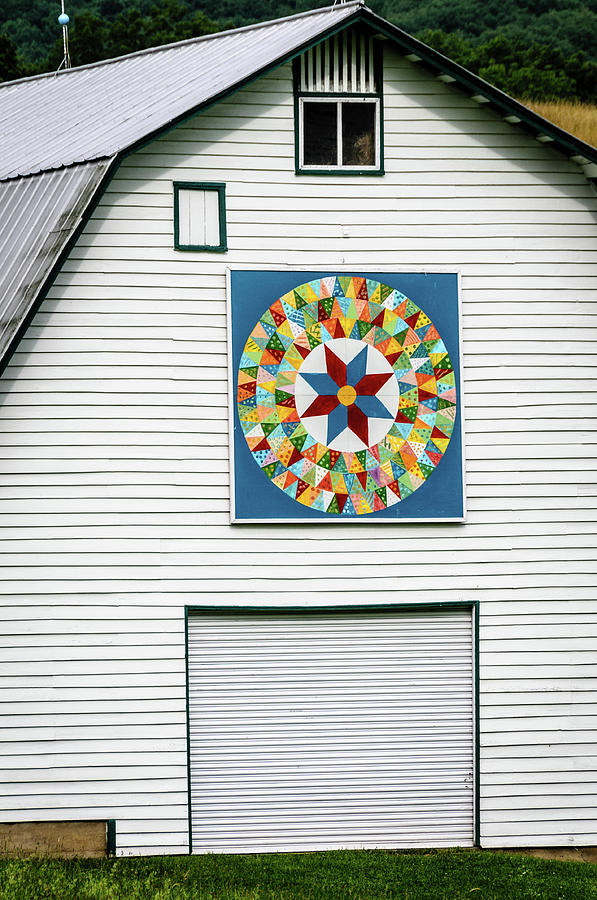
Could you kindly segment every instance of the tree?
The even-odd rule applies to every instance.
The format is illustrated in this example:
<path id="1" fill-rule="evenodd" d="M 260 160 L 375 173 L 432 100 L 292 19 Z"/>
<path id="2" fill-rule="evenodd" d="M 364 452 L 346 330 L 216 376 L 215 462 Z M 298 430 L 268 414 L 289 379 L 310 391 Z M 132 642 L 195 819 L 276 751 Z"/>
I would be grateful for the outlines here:
<path id="1" fill-rule="evenodd" d="M 597 93 L 597 64 L 580 52 L 568 57 L 558 48 L 545 44 L 528 43 L 519 37 L 512 39 L 498 36 L 483 44 L 475 45 L 458 36 L 436 30 L 423 32 L 419 38 L 440 52 L 477 74 L 482 78 L 509 94 L 530 99 L 576 99 L 592 103 Z"/>
<path id="2" fill-rule="evenodd" d="M 26 74 L 24 64 L 18 53 L 16 45 L 12 39 L 7 34 L 3 33 L 0 36 L 0 81 L 7 81 L 19 78 Z"/>
<path id="3" fill-rule="evenodd" d="M 72 66 L 84 65 L 107 58 L 106 35 L 107 29 L 103 20 L 98 16 L 90 12 L 84 11 L 73 16 L 69 29 L 69 50 Z M 61 64 L 64 54 L 62 37 L 59 37 L 55 42 L 42 70 L 43 71 L 55 71 Z"/>

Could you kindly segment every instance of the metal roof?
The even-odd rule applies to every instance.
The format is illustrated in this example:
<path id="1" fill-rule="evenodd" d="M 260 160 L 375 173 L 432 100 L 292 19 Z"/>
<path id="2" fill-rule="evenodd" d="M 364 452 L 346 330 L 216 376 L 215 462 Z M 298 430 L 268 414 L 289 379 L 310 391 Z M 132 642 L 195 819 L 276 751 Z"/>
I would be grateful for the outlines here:
<path id="1" fill-rule="evenodd" d="M 0 234 L 0 347 L 0 358 L 17 333 L 50 272 L 65 250 L 71 236 L 108 168 L 110 160 L 103 160 L 0 183 L 0 208 L 2 215 Z"/>
<path id="2" fill-rule="evenodd" d="M 113 60 L 0 85 L 1 158 L 0 180 L 116 154 L 168 125 L 192 110 L 232 89 L 358 14 L 363 5 L 357 1 L 269 22 L 143 51 Z"/>

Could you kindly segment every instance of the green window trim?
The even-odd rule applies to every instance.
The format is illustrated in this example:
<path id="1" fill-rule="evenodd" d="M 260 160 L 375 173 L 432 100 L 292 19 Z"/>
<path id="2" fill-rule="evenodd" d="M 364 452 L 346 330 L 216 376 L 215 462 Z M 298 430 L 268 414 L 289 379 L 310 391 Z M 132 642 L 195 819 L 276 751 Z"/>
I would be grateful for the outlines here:
<path id="1" fill-rule="evenodd" d="M 374 40 L 373 51 L 373 84 L 369 81 L 369 89 L 361 92 L 342 90 L 306 90 L 301 88 L 301 79 L 304 74 L 301 68 L 301 56 L 293 60 L 294 101 L 295 165 L 295 175 L 302 175 L 379 176 L 385 174 L 384 163 L 384 113 L 383 90 L 383 47 Z M 337 164 L 305 164 L 304 116 L 305 106 L 309 101 L 323 103 L 337 103 L 337 119 L 338 141 L 336 153 Z M 343 149 L 342 144 L 343 115 L 344 111 L 342 104 L 352 103 L 375 103 L 374 145 L 375 163 L 371 165 L 350 165 L 342 162 Z"/>
<path id="2" fill-rule="evenodd" d="M 173 182 L 174 198 L 174 249 L 184 251 L 199 251 L 224 252 L 228 251 L 226 224 L 226 200 L 225 196 L 226 184 L 218 182 Z M 181 240 L 181 223 L 180 219 L 181 211 L 180 195 L 182 191 L 187 192 L 191 191 L 212 192 L 217 195 L 218 242 L 194 243 L 188 243 Z"/>
<path id="3" fill-rule="evenodd" d="M 369 95 L 335 95 L 299 95 L 295 100 L 296 174 L 373 175 L 384 174 L 383 161 L 383 118 L 381 97 Z M 310 164 L 303 161 L 306 154 L 305 125 L 305 114 L 310 105 L 315 108 L 315 104 L 333 105 L 337 108 L 335 128 L 338 136 L 335 149 L 337 164 Z M 374 122 L 371 131 L 375 161 L 370 165 L 346 163 L 342 159 L 345 149 L 342 137 L 344 130 L 344 124 L 348 117 L 345 112 L 349 106 L 356 106 L 361 104 L 370 106 L 375 108 Z"/>

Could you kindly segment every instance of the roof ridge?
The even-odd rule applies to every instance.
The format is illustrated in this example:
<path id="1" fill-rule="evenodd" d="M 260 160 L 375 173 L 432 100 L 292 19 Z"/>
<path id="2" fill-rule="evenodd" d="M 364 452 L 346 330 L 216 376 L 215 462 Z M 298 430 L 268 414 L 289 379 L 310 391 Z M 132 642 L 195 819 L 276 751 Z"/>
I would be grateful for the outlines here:
<path id="1" fill-rule="evenodd" d="M 283 22 L 341 9 L 354 8 L 368 9 L 365 4 L 365 0 L 348 0 L 342 3 L 337 0 L 333 4 L 262 22 L 258 22 L 236 28 L 225 30 L 139 50 L 131 53 L 70 68 L 52 72 L 46 72 L 24 77 L 10 81 L 0 82 L 0 90 L 19 84 L 50 78 L 61 77 L 73 73 L 109 65 L 140 56 L 159 53 L 188 45 L 221 38 L 233 34 L 242 33 L 247 31 L 268 28 Z"/>

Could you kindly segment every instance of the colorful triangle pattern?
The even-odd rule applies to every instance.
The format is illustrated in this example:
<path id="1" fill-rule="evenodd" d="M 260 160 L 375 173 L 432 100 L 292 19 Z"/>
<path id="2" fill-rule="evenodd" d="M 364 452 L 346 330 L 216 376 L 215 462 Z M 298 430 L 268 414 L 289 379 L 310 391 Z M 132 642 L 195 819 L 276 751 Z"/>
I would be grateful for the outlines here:
<path id="1" fill-rule="evenodd" d="M 291 500 L 331 516 L 352 518 L 385 510 L 411 495 L 432 476 L 448 447 L 455 426 L 458 399 L 455 375 L 449 352 L 430 318 L 414 302 L 389 286 L 361 276 L 336 275 L 299 285 L 278 299 L 263 314 L 246 340 L 236 376 L 237 414 L 249 450 L 262 473 Z M 332 449 L 314 439 L 297 413 L 294 393 L 297 373 L 310 353 L 322 343 L 346 337 L 375 348 L 392 368 L 400 390 L 399 410 L 382 440 L 365 450 L 356 452 Z"/>

